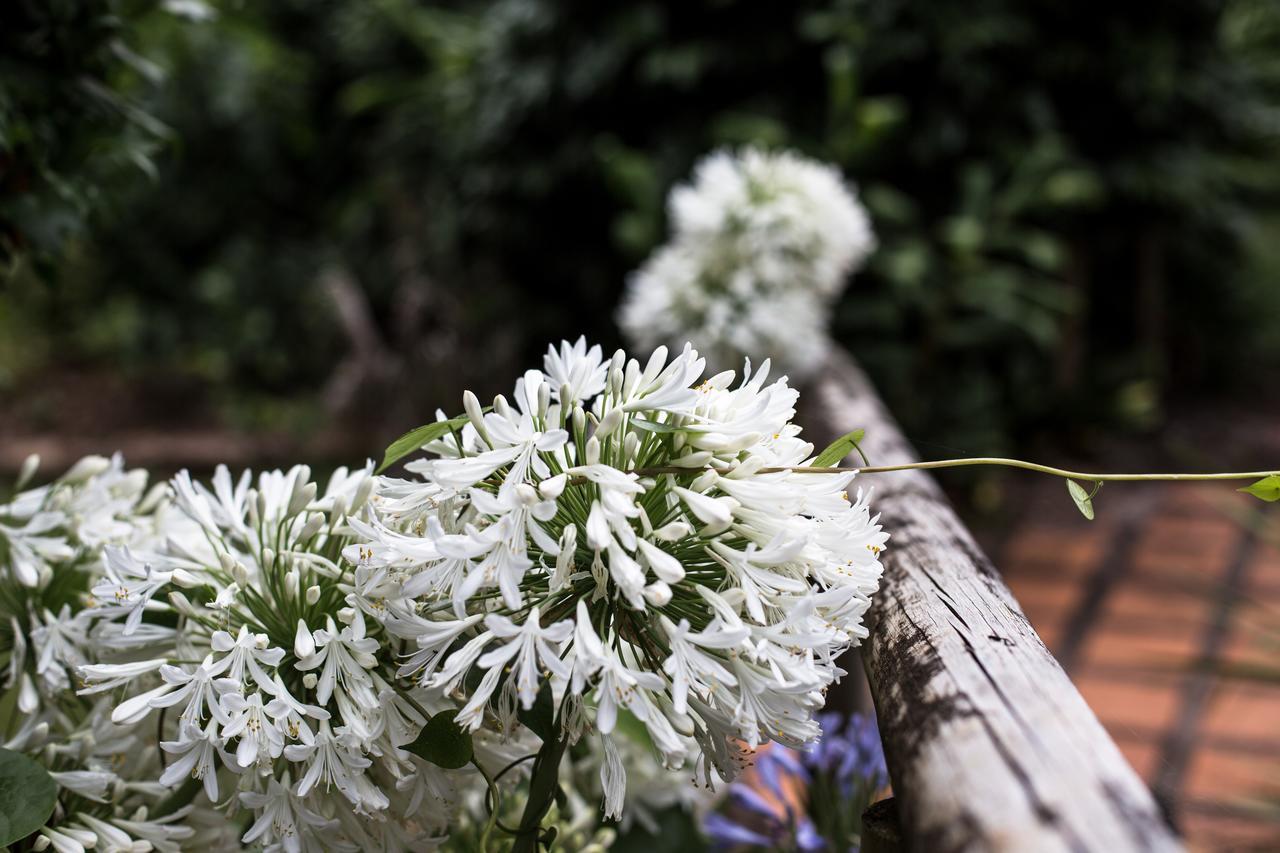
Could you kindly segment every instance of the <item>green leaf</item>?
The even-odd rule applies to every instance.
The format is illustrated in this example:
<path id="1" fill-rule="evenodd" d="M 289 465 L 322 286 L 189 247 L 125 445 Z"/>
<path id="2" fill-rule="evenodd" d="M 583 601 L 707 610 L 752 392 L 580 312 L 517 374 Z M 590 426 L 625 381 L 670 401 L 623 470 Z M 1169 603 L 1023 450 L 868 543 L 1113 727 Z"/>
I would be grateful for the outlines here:
<path id="1" fill-rule="evenodd" d="M 420 449 L 425 445 L 464 425 L 469 419 L 465 414 L 445 421 L 440 421 L 419 427 L 404 434 L 389 445 L 384 454 L 384 459 L 378 469 L 378 474 L 406 456 Z"/>
<path id="2" fill-rule="evenodd" d="M 545 741 L 554 739 L 555 733 L 555 710 L 554 701 L 549 681 L 544 681 L 531 708 L 525 710 L 522 706 L 517 709 L 517 716 L 519 721 Z"/>
<path id="3" fill-rule="evenodd" d="M 1091 500 L 1092 496 L 1078 483 L 1068 478 L 1067 483 L 1069 494 L 1083 516 L 1089 520 L 1094 520 L 1095 515 L 1093 506 Z"/>
<path id="4" fill-rule="evenodd" d="M 633 427 L 655 433 L 666 434 L 680 432 L 680 428 L 667 423 L 660 423 L 638 418 L 633 418 L 630 423 Z"/>
<path id="5" fill-rule="evenodd" d="M 460 769 L 472 760 L 474 749 L 471 735 L 455 722 L 456 710 L 451 709 L 435 714 L 429 719 L 417 738 L 406 747 L 409 751 L 430 762 L 445 769 Z"/>
<path id="6" fill-rule="evenodd" d="M 1239 491 L 1247 493 L 1264 501 L 1275 502 L 1280 499 L 1280 474 L 1272 474 L 1246 487 L 1239 489 Z"/>
<path id="7" fill-rule="evenodd" d="M 6 846 L 25 838 L 40 828 L 52 814 L 56 803 L 57 787 L 53 779 L 44 767 L 23 754 L 0 748 L 0 846 Z"/>
<path id="8" fill-rule="evenodd" d="M 855 449 L 866 466 L 870 464 L 859 445 L 865 434 L 864 429 L 855 429 L 837 439 L 821 452 L 812 463 L 812 467 L 831 467 L 837 465 Z"/>

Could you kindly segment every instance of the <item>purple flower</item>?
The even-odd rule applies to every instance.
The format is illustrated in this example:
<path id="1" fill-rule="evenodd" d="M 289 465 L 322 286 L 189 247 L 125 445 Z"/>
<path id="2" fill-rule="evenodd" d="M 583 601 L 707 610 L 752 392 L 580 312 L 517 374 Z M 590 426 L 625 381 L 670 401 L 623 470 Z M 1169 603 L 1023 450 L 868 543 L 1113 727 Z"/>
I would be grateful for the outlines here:
<path id="1" fill-rule="evenodd" d="M 800 752 L 775 746 L 759 754 L 754 783 L 742 778 L 730 786 L 725 810 L 708 815 L 702 826 L 716 850 L 756 849 L 805 851 L 857 851 L 859 843 L 861 813 L 877 792 L 886 786 L 888 779 L 881 742 L 873 716 L 857 714 L 847 720 L 833 713 L 818 717 L 823 732 L 819 740 Z"/>

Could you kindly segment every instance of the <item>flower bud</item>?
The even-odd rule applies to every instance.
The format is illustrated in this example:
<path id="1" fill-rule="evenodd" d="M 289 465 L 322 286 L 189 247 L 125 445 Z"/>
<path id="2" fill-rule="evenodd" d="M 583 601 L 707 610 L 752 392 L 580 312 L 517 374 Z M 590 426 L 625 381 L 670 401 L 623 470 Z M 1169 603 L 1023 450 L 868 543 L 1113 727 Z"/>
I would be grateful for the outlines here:
<path id="1" fill-rule="evenodd" d="M 619 407 L 611 410 L 604 416 L 596 430 L 594 437 L 601 439 L 606 438 L 618 429 L 623 419 L 623 412 Z"/>
<path id="2" fill-rule="evenodd" d="M 370 476 L 366 476 L 361 482 L 357 489 L 348 513 L 352 515 L 356 514 L 364 505 L 367 501 L 374 487 L 374 478 Z"/>
<path id="3" fill-rule="evenodd" d="M 273 548 L 267 547 L 262 550 L 262 558 L 264 570 L 269 570 L 274 567 L 277 557 L 277 555 Z"/>
<path id="4" fill-rule="evenodd" d="M 304 620 L 298 619 L 294 643 L 294 650 L 296 657 L 300 660 L 310 657 L 316 653 L 316 648 L 313 636 L 307 627 Z"/>
<path id="5" fill-rule="evenodd" d="M 292 568 L 286 573 L 284 579 L 286 592 L 290 598 L 295 599 L 299 598 L 299 574 L 296 568 Z"/>
<path id="6" fill-rule="evenodd" d="M 473 427 L 486 444 L 491 444 L 483 419 L 483 412 L 478 399 L 472 391 L 466 390 L 463 395 L 463 402 L 464 410 Z"/>
<path id="7" fill-rule="evenodd" d="M 586 422 L 586 416 L 585 412 L 581 406 L 574 407 L 572 417 L 574 433 L 581 433 L 585 430 Z"/>
<path id="8" fill-rule="evenodd" d="M 537 413 L 540 418 L 545 419 L 550 403 L 550 387 L 548 383 L 544 381 L 539 385 L 537 395 Z"/>
<path id="9" fill-rule="evenodd" d="M 670 587 L 666 582 L 659 580 L 644 588 L 643 593 L 645 600 L 655 607 L 663 607 L 670 602 L 672 595 L 672 591 Z"/>
<path id="10" fill-rule="evenodd" d="M 600 459 L 600 440 L 594 435 L 586 442 L 585 453 L 585 462 L 589 465 L 594 465 L 599 463 Z"/>
<path id="11" fill-rule="evenodd" d="M 538 490 L 542 497 L 548 500 L 554 500 L 562 494 L 567 484 L 567 475 L 562 473 L 544 480 L 539 483 Z"/>
<path id="12" fill-rule="evenodd" d="M 699 492 L 704 492 L 715 484 L 719 477 L 718 473 L 713 470 L 707 470 L 693 480 L 689 487 L 692 491 Z"/>
<path id="13" fill-rule="evenodd" d="M 155 483 L 143 498 L 136 508 L 136 512 L 140 514 L 148 514 L 157 508 L 168 494 L 169 488 L 168 483 Z"/>
<path id="14" fill-rule="evenodd" d="M 312 672 L 307 672 L 303 678 L 303 684 L 305 688 L 309 690 L 315 688 L 318 682 L 318 679 L 316 674 Z"/>
<path id="15" fill-rule="evenodd" d="M 694 733 L 694 727 L 692 717 L 686 713 L 680 713 L 671 708 L 664 708 L 667 717 L 672 724 L 673 728 L 681 735 L 685 737 L 692 737 Z"/>
<path id="16" fill-rule="evenodd" d="M 32 849 L 37 853 L 41 853 L 49 847 L 51 843 L 49 836 L 40 833 L 32 843 Z"/>
<path id="17" fill-rule="evenodd" d="M 515 493 L 522 505 L 529 506 L 538 502 L 539 498 L 537 490 L 531 485 L 527 483 L 518 483 L 515 487 Z"/>
<path id="18" fill-rule="evenodd" d="M 291 499 L 287 514 L 291 517 L 303 511 L 315 498 L 317 491 L 317 485 L 313 482 L 308 482 L 295 489 Z"/>
<path id="19" fill-rule="evenodd" d="M 325 521 L 324 516 L 318 513 L 313 513 L 309 518 L 299 534 L 299 541 L 306 541 L 312 538 L 323 528 Z"/>
<path id="20" fill-rule="evenodd" d="M 15 483 L 15 491 L 21 491 L 34 476 L 39 468 L 41 459 L 37 453 L 31 453 L 24 459 Z"/>
<path id="21" fill-rule="evenodd" d="M 249 577 L 247 568 L 241 562 L 236 562 L 232 570 L 232 575 L 238 585 L 242 588 L 248 587 L 249 582 Z"/>
<path id="22" fill-rule="evenodd" d="M 188 571 L 183 569 L 175 569 L 171 577 L 172 582 L 179 587 L 186 589 L 193 589 L 204 585 L 203 581 Z"/>
<path id="23" fill-rule="evenodd" d="M 110 460 L 100 455 L 87 455 L 79 460 L 65 473 L 59 478 L 59 482 L 72 485 L 80 484 L 105 471 L 110 467 Z"/>
<path id="24" fill-rule="evenodd" d="M 344 496 L 338 495 L 333 498 L 333 502 L 328 515 L 328 519 L 330 527 L 336 526 L 346 513 L 346 502 Z"/>
<path id="25" fill-rule="evenodd" d="M 308 605 L 314 606 L 318 601 L 321 594 L 320 586 L 316 585 L 309 586 L 305 593 L 305 599 Z"/>
<path id="26" fill-rule="evenodd" d="M 191 617 L 196 615 L 196 610 L 188 598 L 180 592 L 173 591 L 168 596 L 170 604 L 176 611 L 185 616 Z"/>
<path id="27" fill-rule="evenodd" d="M 339 620 L 345 624 L 350 624 L 354 621 L 355 615 L 355 610 L 350 607 L 345 607 L 337 610 L 337 616 Z"/>
<path id="28" fill-rule="evenodd" d="M 228 573 L 232 572 L 237 562 L 229 552 L 221 551 L 218 553 L 218 557 L 221 568 Z"/>
<path id="29" fill-rule="evenodd" d="M 28 672 L 23 672 L 20 679 L 20 684 L 17 702 L 18 709 L 25 714 L 32 714 L 39 708 L 39 695 Z"/>
<path id="30" fill-rule="evenodd" d="M 262 525 L 262 506 L 259 500 L 259 494 L 256 489 L 250 489 L 244 498 L 244 504 L 247 508 L 247 520 L 251 530 L 258 530 Z"/>
<path id="31" fill-rule="evenodd" d="M 628 432 L 625 437 L 623 446 L 624 448 L 624 456 L 628 466 L 635 460 L 638 454 L 640 440 L 638 435 L 634 432 Z"/>

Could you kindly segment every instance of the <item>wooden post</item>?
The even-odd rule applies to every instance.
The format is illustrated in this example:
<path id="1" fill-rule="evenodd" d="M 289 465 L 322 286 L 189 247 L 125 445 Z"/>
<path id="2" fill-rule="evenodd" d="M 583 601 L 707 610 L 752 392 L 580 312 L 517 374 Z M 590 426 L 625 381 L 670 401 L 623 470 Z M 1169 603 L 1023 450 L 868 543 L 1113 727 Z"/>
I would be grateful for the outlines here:
<path id="1" fill-rule="evenodd" d="M 1149 792 L 1031 626 L 994 566 L 982 553 L 931 477 L 915 471 L 860 477 L 854 485 L 874 489 L 873 508 L 891 534 L 881 588 L 868 617 L 869 636 L 862 648 L 883 740 L 906 849 L 918 851 L 1159 851 L 1182 850 Z M 857 427 L 866 429 L 864 449 L 873 464 L 901 464 L 917 459 L 863 372 L 844 353 L 836 352 L 808 390 L 822 424 L 811 424 L 838 434 Z"/>

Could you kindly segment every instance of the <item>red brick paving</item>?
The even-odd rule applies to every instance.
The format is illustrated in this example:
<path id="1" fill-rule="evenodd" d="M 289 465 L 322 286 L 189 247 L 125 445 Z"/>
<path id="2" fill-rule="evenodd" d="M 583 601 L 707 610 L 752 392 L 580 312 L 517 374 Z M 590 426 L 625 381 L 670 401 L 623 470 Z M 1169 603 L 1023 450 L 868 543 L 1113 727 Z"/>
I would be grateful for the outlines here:
<path id="1" fill-rule="evenodd" d="M 1048 512 L 1015 532 L 997 549 L 996 560 L 1026 614 L 1051 650 L 1060 656 L 1078 687 L 1137 771 L 1151 784 L 1194 850 L 1280 850 L 1280 509 L 1249 503 L 1228 487 L 1168 485 L 1142 491 L 1142 500 L 1129 502 L 1124 486 L 1109 489 L 1097 523 Z M 1275 671 L 1273 683 L 1242 678 L 1243 672 Z"/>

